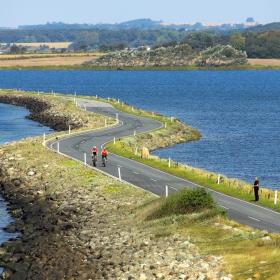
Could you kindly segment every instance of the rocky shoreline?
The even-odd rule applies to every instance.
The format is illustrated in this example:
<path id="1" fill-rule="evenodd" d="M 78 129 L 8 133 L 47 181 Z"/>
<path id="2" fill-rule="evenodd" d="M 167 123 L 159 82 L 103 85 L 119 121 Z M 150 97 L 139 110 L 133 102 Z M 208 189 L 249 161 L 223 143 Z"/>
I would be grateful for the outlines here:
<path id="1" fill-rule="evenodd" d="M 11 95 L 0 95 L 0 103 L 2 103 L 24 107 L 28 109 L 30 113 L 28 117 L 30 119 L 38 122 L 55 130 L 60 131 L 67 130 L 70 124 L 74 129 L 82 127 L 83 125 L 81 121 L 70 119 L 69 116 L 66 116 L 58 112 L 54 113 L 51 109 L 52 109 L 52 104 L 43 98 L 39 98 L 34 96 L 26 96 L 21 94 Z"/>
<path id="2" fill-rule="evenodd" d="M 230 279 L 222 273 L 222 259 L 216 256 L 208 255 L 201 255 L 198 249 L 191 241 L 190 237 L 177 235 L 158 236 L 147 227 L 143 226 L 144 217 L 139 218 L 139 207 L 155 198 L 145 192 L 117 182 L 71 161 L 44 149 L 39 138 L 33 138 L 11 144 L 0 148 L 0 191 L 9 203 L 9 211 L 16 221 L 6 229 L 11 232 L 20 232 L 20 239 L 11 240 L 0 247 L 0 265 L 6 268 L 1 279 L 99 279 L 144 279 Z M 40 112 L 32 99 L 5 98 L 7 104 L 10 100 L 13 104 L 26 106 L 37 119 L 43 109 L 47 108 L 45 103 L 40 104 Z M 61 119 L 60 128 L 69 126 L 69 114 Z M 56 118 L 48 118 L 43 123 L 55 127 Z"/>

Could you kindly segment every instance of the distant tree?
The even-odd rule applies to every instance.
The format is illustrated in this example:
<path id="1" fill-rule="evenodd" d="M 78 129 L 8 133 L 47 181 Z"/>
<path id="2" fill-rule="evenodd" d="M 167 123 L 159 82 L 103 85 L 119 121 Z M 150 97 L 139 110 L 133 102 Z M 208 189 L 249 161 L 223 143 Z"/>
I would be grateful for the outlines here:
<path id="1" fill-rule="evenodd" d="M 75 41 L 70 47 L 77 51 L 87 51 L 92 49 L 96 49 L 98 46 L 99 40 L 99 36 L 98 32 L 84 31 L 79 33 Z"/>
<path id="2" fill-rule="evenodd" d="M 270 31 L 259 33 L 249 31 L 245 33 L 246 41 L 246 43 L 245 48 L 249 58 L 280 58 L 280 31 L 274 31 Z"/>
<path id="3" fill-rule="evenodd" d="M 10 53 L 13 54 L 22 54 L 26 52 L 28 50 L 24 47 L 15 45 L 12 45 L 10 48 Z"/>
<path id="4" fill-rule="evenodd" d="M 243 50 L 244 52 L 245 48 L 246 38 L 240 33 L 237 33 L 233 34 L 230 38 L 230 45 L 234 47 L 234 48 L 238 50 Z"/>
<path id="5" fill-rule="evenodd" d="M 214 46 L 215 42 L 214 36 L 211 34 L 207 32 L 192 32 L 194 33 L 190 33 L 182 42 L 183 44 L 187 44 L 191 46 L 194 50 L 203 50 Z"/>

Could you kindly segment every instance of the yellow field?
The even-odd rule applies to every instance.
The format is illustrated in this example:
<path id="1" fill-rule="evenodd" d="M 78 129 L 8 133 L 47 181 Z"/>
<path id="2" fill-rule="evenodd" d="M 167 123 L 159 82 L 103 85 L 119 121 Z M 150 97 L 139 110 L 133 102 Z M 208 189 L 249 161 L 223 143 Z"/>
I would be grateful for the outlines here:
<path id="1" fill-rule="evenodd" d="M 63 48 L 67 48 L 73 43 L 71 42 L 36 42 L 34 43 L 14 43 L 14 45 L 25 47 L 39 47 L 45 45 L 43 46 L 48 46 L 50 48 L 56 48 L 54 49 Z"/>
<path id="2" fill-rule="evenodd" d="M 280 66 L 280 59 L 248 59 L 250 65 L 269 66 Z"/>
<path id="3" fill-rule="evenodd" d="M 102 53 L 79 53 L 75 54 L 34 54 L 12 55 L 0 55 L 0 68 L 11 67 L 38 67 L 59 66 L 69 66 L 80 65 L 86 62 L 93 60 L 102 55 Z"/>

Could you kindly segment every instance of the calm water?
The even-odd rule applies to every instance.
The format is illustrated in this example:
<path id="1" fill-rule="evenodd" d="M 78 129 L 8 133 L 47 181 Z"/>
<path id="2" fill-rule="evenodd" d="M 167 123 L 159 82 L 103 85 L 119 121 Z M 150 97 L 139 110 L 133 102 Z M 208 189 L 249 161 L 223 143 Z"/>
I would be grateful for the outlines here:
<path id="1" fill-rule="evenodd" d="M 26 109 L 15 106 L 3 104 L 0 103 L 0 144 L 4 144 L 4 143 L 13 141 L 32 136 L 42 135 L 44 132 L 48 132 L 50 129 L 39 124 L 39 123 L 24 118 L 28 115 L 28 111 Z"/>
<path id="2" fill-rule="evenodd" d="M 67 93 L 77 92 L 79 94 L 93 95 L 97 94 L 103 97 L 113 97 L 121 99 L 142 108 L 177 117 L 200 130 L 204 137 L 201 141 L 180 145 L 156 152 L 165 158 L 169 156 L 176 160 L 230 176 L 252 181 L 254 176 L 259 176 L 263 185 L 277 189 L 280 185 L 280 157 L 279 153 L 280 137 L 280 71 L 240 71 L 210 72 L 206 71 L 174 72 L 136 72 L 116 71 L 110 72 L 76 71 L 0 71 L 0 88 L 19 88 L 29 90 L 55 91 Z"/>
<path id="3" fill-rule="evenodd" d="M 23 108 L 18 107 L 9 105 L 1 104 L 0 102 L 0 145 L 9 142 L 31 136 L 40 135 L 44 133 L 49 131 L 49 129 L 40 125 L 33 121 L 25 119 L 26 115 L 28 115 L 28 111 Z M 0 195 L 0 244 L 18 235 L 5 232 L 3 229 L 13 221 L 13 220 L 7 211 L 7 204 Z M 0 266 L 0 274 L 3 270 Z"/>

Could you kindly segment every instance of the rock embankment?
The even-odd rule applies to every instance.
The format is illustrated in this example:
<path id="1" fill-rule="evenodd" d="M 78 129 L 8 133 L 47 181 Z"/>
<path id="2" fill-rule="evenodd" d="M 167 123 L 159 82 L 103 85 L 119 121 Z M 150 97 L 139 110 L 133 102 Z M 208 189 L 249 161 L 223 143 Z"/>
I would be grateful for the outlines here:
<path id="1" fill-rule="evenodd" d="M 28 118 L 36 121 L 53 129 L 57 131 L 61 131 L 69 129 L 69 124 L 72 129 L 87 128 L 94 128 L 98 127 L 103 126 L 104 122 L 104 117 L 93 114 L 88 114 L 82 111 L 75 108 L 74 104 L 65 98 L 59 97 L 54 98 L 50 96 L 39 96 L 39 97 L 34 94 L 27 93 L 17 93 L 7 92 L 3 91 L 5 92 L 0 92 L 0 103 L 4 103 L 13 105 L 22 106 L 26 108 L 31 112 Z"/>
<path id="2" fill-rule="evenodd" d="M 4 103 L 14 105 L 25 107 L 31 112 L 28 118 L 39 122 L 56 130 L 60 131 L 68 129 L 69 124 L 74 128 L 79 128 L 83 126 L 82 120 L 78 120 L 64 114 L 58 112 L 54 112 L 53 108 L 53 104 L 49 101 L 39 98 L 28 96 L 22 94 L 2 95 L 0 93 L 0 103 Z"/>
<path id="3" fill-rule="evenodd" d="M 212 48 L 210 48 L 201 52 L 195 52 L 188 44 L 183 44 L 179 45 L 166 47 L 160 47 L 150 50 L 127 50 L 110 53 L 85 64 L 100 67 L 114 67 L 118 68 L 127 67 L 175 67 L 192 66 L 194 65 L 200 67 L 243 65 L 247 63 L 247 57 L 246 53 L 235 49 L 230 46 L 226 46 L 218 45 Z"/>
<path id="4" fill-rule="evenodd" d="M 137 207 L 152 198 L 141 190 L 136 190 L 88 170 L 77 164 L 45 151 L 38 142 L 33 141 L 13 144 L 3 149 L 0 154 L 1 163 L 0 176 L 0 183 L 1 191 L 10 204 L 10 210 L 16 221 L 9 227 L 9 231 L 18 231 L 21 235 L 20 239 L 9 242 L 1 249 L 0 265 L 6 267 L 3 279 L 96 279 L 100 280 L 107 279 L 220 279 L 224 276 L 221 272 L 221 258 L 212 255 L 202 256 L 189 237 L 178 235 L 174 236 L 158 237 L 152 232 L 141 224 L 135 222 Z M 36 155 L 29 147 L 36 147 L 36 154 L 41 154 L 39 159 L 30 161 L 28 157 Z"/>

